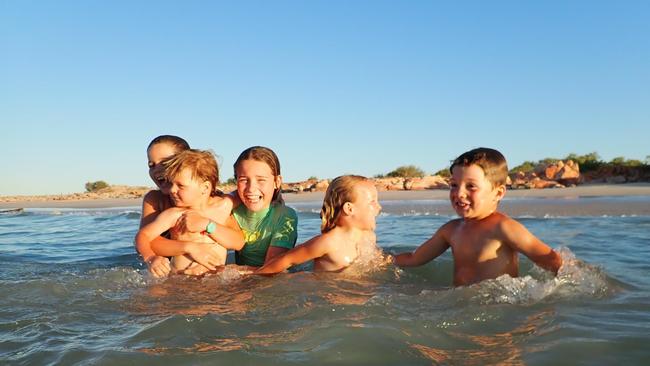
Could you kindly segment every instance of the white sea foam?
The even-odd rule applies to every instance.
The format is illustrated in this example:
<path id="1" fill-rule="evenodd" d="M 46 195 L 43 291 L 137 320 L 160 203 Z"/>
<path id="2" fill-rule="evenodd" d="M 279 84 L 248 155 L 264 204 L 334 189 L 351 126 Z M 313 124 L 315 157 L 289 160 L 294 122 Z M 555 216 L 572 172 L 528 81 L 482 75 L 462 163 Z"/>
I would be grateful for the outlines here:
<path id="1" fill-rule="evenodd" d="M 605 295 L 611 290 L 604 272 L 599 268 L 577 259 L 573 253 L 567 248 L 560 248 L 559 253 L 563 260 L 563 264 L 555 277 L 551 274 L 536 267 L 532 270 L 534 276 L 528 275 L 514 279 L 508 275 L 503 275 L 495 279 L 486 281 L 470 286 L 479 291 L 474 299 L 486 304 L 493 303 L 526 304 L 538 302 L 550 297 L 561 299 L 573 299 L 583 297 L 599 297 Z"/>

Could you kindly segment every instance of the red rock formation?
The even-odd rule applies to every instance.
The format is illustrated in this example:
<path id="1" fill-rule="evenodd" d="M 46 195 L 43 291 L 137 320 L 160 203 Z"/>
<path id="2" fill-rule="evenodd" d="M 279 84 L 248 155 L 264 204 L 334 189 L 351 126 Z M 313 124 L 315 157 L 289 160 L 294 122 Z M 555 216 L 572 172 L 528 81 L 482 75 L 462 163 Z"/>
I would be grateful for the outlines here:
<path id="1" fill-rule="evenodd" d="M 403 185 L 403 189 L 408 190 L 415 190 L 438 189 L 448 189 L 449 185 L 447 179 L 437 175 L 435 176 L 427 176 L 420 178 L 409 178 L 405 179 Z"/>

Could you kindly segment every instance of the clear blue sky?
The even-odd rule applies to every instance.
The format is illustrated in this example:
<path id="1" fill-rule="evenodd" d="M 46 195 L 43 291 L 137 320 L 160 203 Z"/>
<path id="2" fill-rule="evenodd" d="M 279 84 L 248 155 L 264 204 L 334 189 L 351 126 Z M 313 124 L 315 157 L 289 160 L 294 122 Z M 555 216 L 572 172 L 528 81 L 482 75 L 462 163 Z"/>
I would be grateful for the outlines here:
<path id="1" fill-rule="evenodd" d="M 222 179 L 232 177 L 232 164 L 242 150 L 253 145 L 270 146 L 280 157 L 285 181 L 298 181 L 313 175 L 324 179 L 351 172 L 371 176 L 411 163 L 430 173 L 446 167 L 452 158 L 473 147 L 486 146 L 502 150 L 512 167 L 526 160 L 598 152 L 605 161 L 618 156 L 643 160 L 650 152 L 650 1 L 478 1 L 472 2 L 400 1 L 0 1 L 0 172 L 0 195 L 81 192 L 86 181 L 105 180 L 111 184 L 152 185 L 147 174 L 145 147 L 158 134 L 177 134 L 187 139 L 193 147 L 213 149 L 223 160 Z"/>

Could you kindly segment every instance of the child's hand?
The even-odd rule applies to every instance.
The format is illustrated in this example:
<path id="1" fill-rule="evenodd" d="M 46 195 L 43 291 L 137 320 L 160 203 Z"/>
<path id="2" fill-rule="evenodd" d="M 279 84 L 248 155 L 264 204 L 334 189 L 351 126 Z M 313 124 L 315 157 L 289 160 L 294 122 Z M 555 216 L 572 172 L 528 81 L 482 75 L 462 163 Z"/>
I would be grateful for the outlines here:
<path id="1" fill-rule="evenodd" d="M 201 265 L 207 267 L 208 270 L 214 270 L 217 265 L 223 264 L 218 253 L 214 244 L 204 243 L 189 243 L 186 249 L 186 253 L 196 262 Z"/>
<path id="2" fill-rule="evenodd" d="M 197 263 L 193 263 L 191 266 L 181 272 L 182 274 L 189 275 L 198 276 L 206 273 L 210 271 L 211 270 L 204 266 Z"/>
<path id="3" fill-rule="evenodd" d="M 146 261 L 147 266 L 149 271 L 153 276 L 157 278 L 166 277 L 171 271 L 170 262 L 168 258 L 160 256 L 153 256 Z"/>
<path id="4" fill-rule="evenodd" d="M 188 232 L 195 233 L 204 231 L 210 221 L 209 219 L 204 217 L 197 212 L 192 210 L 188 210 L 181 215 L 176 224 L 176 227 L 179 232 Z"/>

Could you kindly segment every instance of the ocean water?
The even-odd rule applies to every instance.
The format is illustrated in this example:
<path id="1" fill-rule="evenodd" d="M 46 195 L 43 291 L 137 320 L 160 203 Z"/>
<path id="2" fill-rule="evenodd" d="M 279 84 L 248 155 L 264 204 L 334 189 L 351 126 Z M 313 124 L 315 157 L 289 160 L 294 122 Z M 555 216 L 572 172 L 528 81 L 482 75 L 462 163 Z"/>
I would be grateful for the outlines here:
<path id="1" fill-rule="evenodd" d="M 555 278 L 521 257 L 520 278 L 503 277 L 466 287 L 451 288 L 452 266 L 450 252 L 422 267 L 404 270 L 372 260 L 360 263 L 354 270 L 337 274 L 313 274 L 307 264 L 290 273 L 269 277 L 243 276 L 230 267 L 221 273 L 200 278 L 177 276 L 162 280 L 150 277 L 133 250 L 132 240 L 138 226 L 140 208 L 66 210 L 62 209 L 28 209 L 20 213 L 0 213 L 0 365 L 148 365 L 171 364 L 203 365 L 290 364 L 457 365 L 575 365 L 650 365 L 650 214 L 629 207 L 631 202 L 640 207 L 650 207 L 650 197 L 628 198 L 600 198 L 613 214 L 573 207 L 591 204 L 586 198 L 560 202 L 523 199 L 509 203 L 522 209 L 512 214 L 544 241 L 560 251 L 566 263 Z M 385 203 L 377 225 L 378 244 L 384 251 L 393 253 L 414 249 L 452 216 L 443 201 L 394 201 Z M 319 228 L 318 203 L 291 204 L 299 211 L 299 242 L 316 234 Z M 542 211 L 526 209 L 533 206 L 545 207 Z"/>

